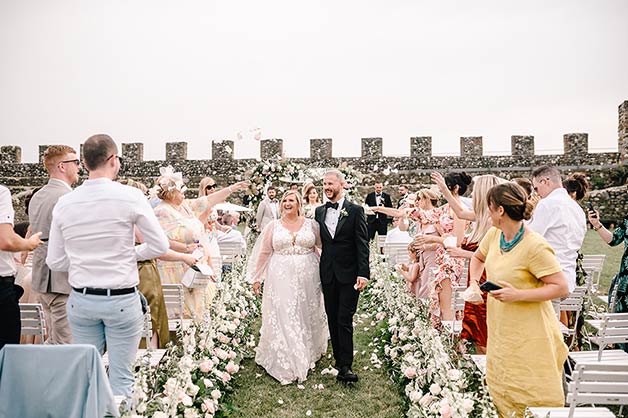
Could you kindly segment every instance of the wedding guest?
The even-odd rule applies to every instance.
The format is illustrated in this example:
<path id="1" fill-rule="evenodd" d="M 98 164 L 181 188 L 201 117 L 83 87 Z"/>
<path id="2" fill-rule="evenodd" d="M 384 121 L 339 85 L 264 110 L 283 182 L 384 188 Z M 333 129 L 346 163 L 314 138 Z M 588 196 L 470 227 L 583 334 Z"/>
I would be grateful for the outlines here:
<path id="1" fill-rule="evenodd" d="M 608 294 L 612 294 L 615 288 L 617 288 L 617 294 L 614 312 L 619 313 L 624 313 L 628 312 L 628 223 L 628 215 L 622 221 L 618 223 L 613 232 L 604 227 L 600 220 L 599 212 L 596 210 L 589 211 L 588 218 L 594 230 L 603 241 L 610 246 L 616 246 L 624 242 L 624 250 L 620 264 L 619 270 L 613 279 Z M 624 350 L 628 352 L 628 344 L 623 344 Z"/>
<path id="2" fill-rule="evenodd" d="M 184 184 L 181 172 L 174 172 L 172 166 L 160 168 L 160 175 L 152 191 L 161 199 L 161 203 L 155 207 L 154 211 L 169 240 L 170 248 L 177 252 L 191 254 L 198 248 L 201 258 L 199 262 L 212 266 L 212 256 L 211 247 L 205 229 L 205 224 L 210 217 L 214 221 L 218 218 L 213 206 L 224 201 L 231 193 L 245 189 L 248 183 L 238 182 L 226 188 L 206 194 L 207 187 L 200 187 L 199 192 L 200 196 L 195 199 L 185 199 L 184 193 L 187 189 Z M 215 283 L 209 283 L 206 288 L 186 288 L 185 294 L 184 317 L 201 319 L 206 306 L 210 303 L 216 291 Z M 185 263 L 178 261 L 163 261 L 159 260 L 158 267 L 162 283 L 180 283 L 188 267 Z"/>
<path id="3" fill-rule="evenodd" d="M 425 298 L 429 296 L 429 292 L 425 292 L 425 286 L 421 286 L 419 259 L 419 254 L 412 244 L 408 244 L 408 252 L 410 259 L 409 264 L 402 263 L 395 266 L 396 271 L 402 276 L 406 283 L 407 290 L 417 298 Z"/>
<path id="4" fill-rule="evenodd" d="M 29 205 L 29 219 L 32 230 L 43 232 L 44 241 L 48 240 L 53 210 L 60 197 L 72 191 L 72 186 L 78 181 L 81 165 L 75 150 L 71 147 L 66 145 L 52 145 L 45 150 L 43 157 L 43 164 L 49 175 L 48 183 L 32 196 Z M 68 273 L 64 271 L 51 271 L 45 262 L 49 244 L 45 242 L 33 252 L 32 287 L 33 291 L 37 293 L 37 298 L 43 309 L 48 330 L 47 339 L 47 344 L 71 344 L 73 340 L 70 326 L 68 322 L 66 306 L 71 289 L 68 279 Z"/>
<path id="5" fill-rule="evenodd" d="M 383 213 L 378 213 L 373 215 L 367 215 L 367 223 L 369 240 L 373 240 L 376 232 L 380 236 L 386 235 L 388 226 L 388 216 Z M 382 191 L 383 189 L 383 185 L 380 181 L 374 184 L 374 191 L 370 193 L 366 196 L 365 203 L 371 207 L 377 207 L 381 206 L 389 208 L 392 208 L 392 202 L 390 196 Z"/>
<path id="6" fill-rule="evenodd" d="M 440 208 L 439 228 L 442 232 L 439 236 L 423 234 L 415 239 L 415 245 L 437 244 L 435 259 L 437 267 L 432 279 L 431 290 L 430 314 L 433 324 L 437 329 L 441 327 L 441 321 L 448 321 L 453 320 L 453 313 L 451 307 L 452 288 L 460 284 L 462 271 L 464 263 L 462 259 L 450 256 L 447 251 L 450 247 L 460 247 L 464 238 L 464 234 L 470 224 L 457 216 L 451 205 L 448 203 Z M 448 173 L 444 178 L 445 185 L 451 194 L 453 200 L 458 201 L 460 205 L 465 204 L 460 201 L 460 196 L 465 193 L 472 180 L 465 172 Z"/>
<path id="7" fill-rule="evenodd" d="M 167 343 L 170 341 L 168 317 L 162 286 L 157 266 L 156 259 L 150 259 L 148 260 L 142 260 L 137 262 L 138 268 L 139 282 L 138 289 L 146 299 L 150 308 L 151 320 L 153 333 L 150 342 L 150 348 L 166 348 Z M 169 249 L 166 254 L 159 256 L 158 259 L 164 261 L 178 261 L 183 262 L 190 266 L 196 263 L 196 259 L 189 254 L 179 253 Z M 146 196 L 148 189 L 143 183 L 129 179 L 120 179 L 119 183 L 139 189 Z M 135 244 L 138 245 L 144 242 L 141 232 L 135 227 Z M 140 342 L 140 348 L 145 348 L 145 342 L 143 338 Z"/>
<path id="8" fill-rule="evenodd" d="M 23 293 L 19 300 L 19 303 L 38 303 L 36 293 L 32 291 L 32 250 L 13 253 L 15 265 L 16 265 L 15 284 L 23 289 Z M 28 238 L 29 234 L 29 222 L 14 224 L 14 232 L 22 238 Z M 39 341 L 39 337 L 34 335 L 22 335 L 20 338 L 20 344 L 34 344 L 37 337 L 38 343 L 44 343 L 44 341 Z M 28 195 L 25 200 L 25 205 L 27 207 Z"/>
<path id="9" fill-rule="evenodd" d="M 278 207 L 279 203 L 276 198 L 277 194 L 276 189 L 272 186 L 268 186 L 266 193 L 266 197 L 260 203 L 257 209 L 256 218 L 256 223 L 258 228 L 260 232 L 264 230 L 265 226 L 272 221 L 278 219 L 278 215 L 279 209 Z"/>
<path id="10" fill-rule="evenodd" d="M 302 214 L 302 199 L 299 191 L 289 190 L 283 194 L 280 204 L 280 218 L 269 223 L 260 236 L 251 255 L 248 268 L 253 284 L 253 290 L 257 296 L 264 285 L 264 291 L 262 301 L 262 323 L 255 361 L 282 384 L 288 384 L 294 381 L 303 382 L 307 377 L 308 372 L 326 350 L 329 336 L 324 309 L 319 268 L 319 259 L 315 246 L 321 247 L 319 224 L 314 220 L 305 218 Z"/>
<path id="11" fill-rule="evenodd" d="M 541 198 L 534 210 L 529 226 L 533 230 L 543 236 L 552 247 L 568 281 L 569 293 L 574 291 L 576 284 L 576 269 L 577 251 L 581 248 L 586 232 L 586 218 L 582 208 L 574 200 L 569 197 L 567 190 L 563 187 L 560 173 L 557 169 L 547 166 L 541 166 L 532 172 L 534 189 Z"/>
<path id="12" fill-rule="evenodd" d="M 218 198 L 219 194 L 223 202 L 231 193 L 230 189 L 236 187 L 237 183 L 226 189 L 219 190 L 216 182 L 210 177 L 205 177 L 200 181 L 198 192 L 198 197 L 209 196 L 215 194 L 207 207 L 207 214 L 212 214 L 215 219 L 220 221 L 223 212 L 214 208 L 214 205 L 221 202 Z M 225 232 L 232 226 L 223 225 L 217 222 L 214 227 Z M 203 217 L 203 214 L 198 216 Z"/>
<path id="13" fill-rule="evenodd" d="M 409 243 L 412 241 L 412 237 L 409 235 L 408 231 L 402 231 L 399 229 L 400 217 L 393 217 L 393 229 L 389 230 L 386 236 L 385 244 L 396 243 Z"/>
<path id="14" fill-rule="evenodd" d="M 233 216 L 229 211 L 222 216 L 223 225 L 229 226 L 226 232 L 221 230 L 216 232 L 216 237 L 218 245 L 222 243 L 228 243 L 239 244 L 242 254 L 246 253 L 246 241 L 243 236 L 241 232 L 236 229 L 232 229 L 231 227 L 233 224 Z"/>
<path id="15" fill-rule="evenodd" d="M 0 184 L 0 319 L 0 350 L 6 344 L 20 344 L 21 324 L 19 304 L 19 300 L 23 292 L 22 288 L 15 284 L 16 267 L 13 252 L 31 251 L 38 247 L 42 242 L 40 238 L 42 232 L 37 232 L 27 239 L 21 237 L 13 231 L 14 211 L 10 191 L 4 186 Z"/>
<path id="16" fill-rule="evenodd" d="M 490 394 L 501 418 L 514 416 L 522 418 L 526 406 L 562 407 L 564 403 L 562 380 L 563 365 L 568 353 L 551 304 L 552 299 L 564 297 L 569 293 L 565 277 L 551 247 L 544 238 L 524 224 L 524 219 L 529 219 L 533 208 L 524 189 L 511 181 L 491 188 L 487 197 L 490 217 L 494 226 L 486 233 L 472 259 L 470 266 L 470 286 L 478 288 L 482 272 L 486 268 L 487 279 L 503 287 L 489 293 L 487 304 L 488 337 L 487 348 L 487 368 L 486 379 Z"/>
<path id="17" fill-rule="evenodd" d="M 494 186 L 506 181 L 493 175 L 481 175 L 473 178 L 473 192 L 472 196 L 473 210 L 469 209 L 456 200 L 447 187 L 443 177 L 438 173 L 432 173 L 431 177 L 458 217 L 473 222 L 470 233 L 464 237 L 460 247 L 451 247 L 447 249 L 448 256 L 466 259 L 471 259 L 479 244 L 492 225 L 487 200 L 488 191 Z M 464 310 L 461 335 L 462 339 L 474 344 L 476 352 L 485 353 L 488 333 L 486 322 L 486 304 L 475 304 L 466 302 Z M 486 272 L 483 270 L 479 284 L 486 282 Z M 486 293 L 478 292 L 482 298 L 486 303 Z M 469 276 L 461 279 L 466 281 L 467 288 L 469 285 Z"/>
<path id="18" fill-rule="evenodd" d="M 315 209 L 321 204 L 317 190 L 313 183 L 310 182 L 305 184 L 302 191 L 302 195 L 304 204 L 304 216 L 308 218 L 313 219 L 315 214 Z"/>
<path id="19" fill-rule="evenodd" d="M 398 186 L 398 191 L 400 196 L 398 201 L 396 205 L 397 208 L 400 208 L 404 203 L 408 195 L 409 191 L 408 187 L 406 185 L 402 184 Z"/>
<path id="20" fill-rule="evenodd" d="M 139 281 L 137 261 L 153 258 L 168 252 L 168 241 L 143 194 L 139 190 L 113 182 L 120 169 L 120 158 L 116 144 L 108 135 L 100 134 L 89 137 L 83 145 L 84 162 L 90 178 L 73 191 L 59 198 L 53 210 L 46 263 L 52 271 L 69 271 L 68 280 L 73 289 L 67 302 L 68 318 L 75 344 L 92 344 L 102 353 L 106 345 L 109 356 L 109 378 L 113 394 L 129 398 L 134 380 L 132 366 L 134 362 L 143 327 L 143 316 L 138 288 Z M 136 225 L 147 242 L 134 246 L 134 229 Z"/>

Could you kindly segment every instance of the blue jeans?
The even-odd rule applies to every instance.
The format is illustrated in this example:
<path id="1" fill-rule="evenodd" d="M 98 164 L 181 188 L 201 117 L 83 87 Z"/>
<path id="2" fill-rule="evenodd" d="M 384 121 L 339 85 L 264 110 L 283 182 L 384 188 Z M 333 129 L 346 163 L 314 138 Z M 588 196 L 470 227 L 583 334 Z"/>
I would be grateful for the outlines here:
<path id="1" fill-rule="evenodd" d="M 102 354 L 106 345 L 109 356 L 109 378 L 113 394 L 130 397 L 134 380 L 132 367 L 134 363 L 143 327 L 143 316 L 138 292 L 126 295 L 112 296 L 86 295 L 72 290 L 67 303 L 67 314 L 75 344 L 92 344 Z"/>

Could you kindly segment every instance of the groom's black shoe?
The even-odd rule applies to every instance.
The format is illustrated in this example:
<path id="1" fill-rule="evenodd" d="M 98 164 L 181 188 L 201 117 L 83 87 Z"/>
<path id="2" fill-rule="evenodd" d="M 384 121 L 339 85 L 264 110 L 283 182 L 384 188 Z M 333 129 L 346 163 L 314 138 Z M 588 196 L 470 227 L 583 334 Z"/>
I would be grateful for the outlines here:
<path id="1" fill-rule="evenodd" d="M 342 366 L 339 371 L 337 378 L 338 381 L 348 383 L 354 383 L 358 381 L 358 376 L 347 366 Z"/>

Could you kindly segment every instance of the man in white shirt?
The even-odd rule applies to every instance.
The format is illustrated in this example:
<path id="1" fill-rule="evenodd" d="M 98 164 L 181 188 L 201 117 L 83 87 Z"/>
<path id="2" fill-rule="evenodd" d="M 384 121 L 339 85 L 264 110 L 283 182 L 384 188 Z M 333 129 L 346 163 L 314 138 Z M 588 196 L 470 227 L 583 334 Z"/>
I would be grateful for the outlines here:
<path id="1" fill-rule="evenodd" d="M 130 397 L 133 380 L 132 368 L 141 336 L 143 321 L 143 314 L 137 286 L 139 282 L 137 261 L 155 258 L 166 253 L 170 245 L 143 193 L 138 189 L 113 182 L 120 170 L 120 159 L 115 142 L 107 135 L 94 135 L 86 141 L 83 148 L 84 164 L 89 173 L 89 179 L 73 191 L 61 197 L 54 208 L 46 262 L 52 271 L 69 271 L 68 280 L 73 289 L 68 300 L 68 317 L 75 344 L 93 344 L 102 353 L 106 344 L 109 355 L 109 376 L 113 394 Z M 134 246 L 134 227 L 139 229 L 144 239 L 144 244 Z"/>
<path id="2" fill-rule="evenodd" d="M 29 207 L 29 219 L 31 230 L 41 231 L 45 242 L 48 238 L 52 219 L 52 211 L 60 197 L 72 191 L 71 186 L 77 182 L 79 177 L 80 162 L 74 149 L 66 145 L 51 145 L 44 153 L 43 163 L 50 176 L 48 183 L 33 195 Z M 48 332 L 46 344 L 68 344 L 72 343 L 71 329 L 67 319 L 66 305 L 71 289 L 68 281 L 67 272 L 51 272 L 45 262 L 48 247 L 46 242 L 33 252 L 32 271 L 32 290 L 37 293 L 39 303 L 41 303 L 44 311 Z"/>
<path id="3" fill-rule="evenodd" d="M 267 190 L 267 197 L 261 201 L 258 207 L 256 215 L 256 223 L 260 232 L 264 229 L 267 224 L 274 220 L 278 219 L 279 206 L 278 203 L 276 190 L 273 186 L 269 186 Z"/>
<path id="4" fill-rule="evenodd" d="M 0 350 L 6 344 L 19 344 L 21 331 L 20 311 L 18 302 L 24 291 L 21 287 L 15 284 L 16 267 L 13 252 L 31 251 L 41 244 L 39 231 L 28 239 L 23 239 L 13 231 L 14 211 L 10 191 L 4 186 L 0 186 Z"/>
<path id="5" fill-rule="evenodd" d="M 240 244 L 241 254 L 246 254 L 246 241 L 243 236 L 241 232 L 234 228 L 233 221 L 234 223 L 233 215 L 229 212 L 225 212 L 222 217 L 222 225 L 232 228 L 225 232 L 219 229 L 216 231 L 217 241 L 219 245 L 223 243 L 234 244 Z"/>
<path id="6" fill-rule="evenodd" d="M 394 243 L 408 243 L 412 242 L 412 238 L 407 231 L 400 231 L 399 226 L 400 219 L 397 217 L 393 217 L 393 228 L 387 232 L 385 243 L 387 244 Z"/>
<path id="7" fill-rule="evenodd" d="M 534 211 L 532 218 L 528 224 L 530 228 L 543 236 L 554 250 L 558 261 L 568 280 L 569 292 L 573 291 L 576 285 L 576 267 L 577 251 L 581 248 L 586 232 L 586 218 L 583 210 L 576 201 L 571 198 L 563 187 L 560 172 L 554 168 L 547 166 L 543 166 L 533 170 L 532 179 L 534 189 L 541 198 Z"/>

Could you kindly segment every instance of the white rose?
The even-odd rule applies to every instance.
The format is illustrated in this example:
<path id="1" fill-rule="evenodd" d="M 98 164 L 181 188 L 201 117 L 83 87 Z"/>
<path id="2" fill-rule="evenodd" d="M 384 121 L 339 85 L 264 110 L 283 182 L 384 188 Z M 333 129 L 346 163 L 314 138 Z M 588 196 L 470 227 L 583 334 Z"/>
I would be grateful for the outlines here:
<path id="1" fill-rule="evenodd" d="M 153 415 L 152 418 L 168 418 L 168 415 L 164 412 L 160 411 L 156 411 Z"/>
<path id="2" fill-rule="evenodd" d="M 433 395 L 437 395 L 439 394 L 441 390 L 440 386 L 436 383 L 434 383 L 430 386 L 429 390 Z"/>
<path id="3" fill-rule="evenodd" d="M 422 397 L 422 392 L 414 390 L 412 391 L 411 391 L 409 395 L 409 400 L 410 398 L 411 402 L 419 402 Z"/>
<path id="4" fill-rule="evenodd" d="M 221 391 L 217 389 L 214 389 L 211 393 L 212 398 L 218 400 L 222 395 Z"/>
<path id="5" fill-rule="evenodd" d="M 461 376 L 461 371 L 456 369 L 452 369 L 447 371 L 447 376 L 450 380 L 455 381 L 459 380 Z"/>
<path id="6" fill-rule="evenodd" d="M 430 404 L 432 400 L 432 396 L 428 393 L 427 393 L 419 400 L 419 404 L 424 407 Z"/>
<path id="7" fill-rule="evenodd" d="M 199 418 L 199 416 L 196 410 L 197 409 L 190 408 L 186 408 L 184 411 L 184 418 Z"/>

